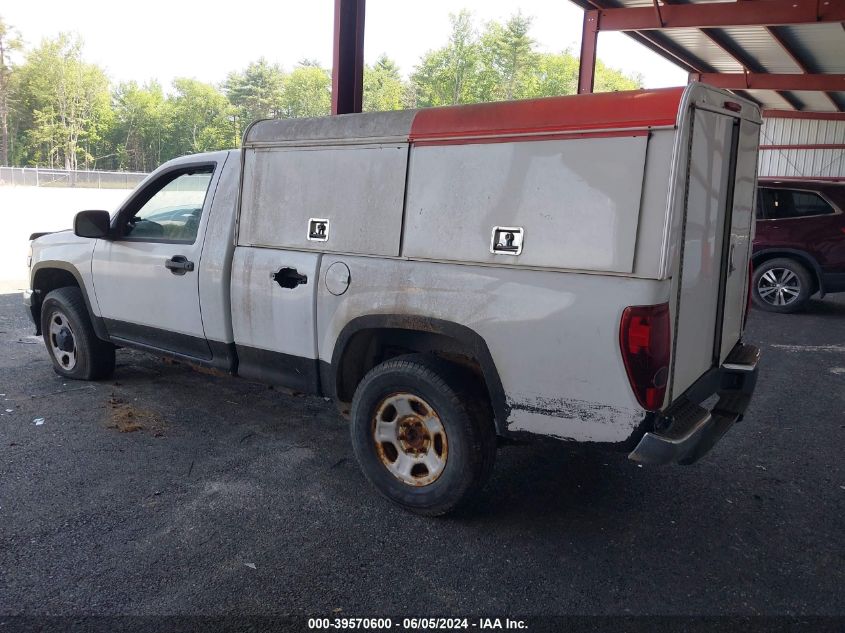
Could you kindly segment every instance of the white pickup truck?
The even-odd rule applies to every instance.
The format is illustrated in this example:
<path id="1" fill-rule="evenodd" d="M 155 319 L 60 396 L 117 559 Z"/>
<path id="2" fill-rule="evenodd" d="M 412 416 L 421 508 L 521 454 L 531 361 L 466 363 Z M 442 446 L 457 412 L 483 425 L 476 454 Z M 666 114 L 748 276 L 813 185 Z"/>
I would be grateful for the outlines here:
<path id="1" fill-rule="evenodd" d="M 412 511 L 432 515 L 449 512 L 480 487 L 492 468 L 498 438 L 517 438 L 532 434 L 620 447 L 641 464 L 692 463 L 704 454 L 744 412 L 755 386 L 758 349 L 741 343 L 747 300 L 760 114 L 756 106 L 724 91 L 693 83 L 684 89 L 626 92 L 312 119 L 259 121 L 247 129 L 241 149 L 182 157 L 166 163 L 148 177 L 114 214 L 85 210 L 75 217 L 74 230 L 38 236 L 32 243 L 31 286 L 24 299 L 59 375 L 92 380 L 112 374 L 116 347 L 133 347 L 224 370 L 239 376 L 332 397 L 351 420 L 352 445 L 364 474 L 382 494 Z"/>

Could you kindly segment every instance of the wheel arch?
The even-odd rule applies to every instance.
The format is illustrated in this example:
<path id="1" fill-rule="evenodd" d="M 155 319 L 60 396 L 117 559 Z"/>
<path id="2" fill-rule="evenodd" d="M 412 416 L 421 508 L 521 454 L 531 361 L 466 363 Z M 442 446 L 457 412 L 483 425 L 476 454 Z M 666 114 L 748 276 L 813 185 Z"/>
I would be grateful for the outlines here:
<path id="1" fill-rule="evenodd" d="M 63 287 L 78 287 L 82 294 L 94 331 L 98 338 L 105 340 L 109 339 L 108 334 L 102 319 L 96 316 L 93 312 L 88 290 L 78 269 L 68 262 L 53 260 L 46 260 L 37 263 L 33 268 L 31 274 L 32 281 L 33 299 L 30 309 L 36 325 L 36 334 L 41 335 L 40 319 L 42 303 L 47 294 L 53 290 Z"/>
<path id="2" fill-rule="evenodd" d="M 778 258 L 786 258 L 796 260 L 807 268 L 812 275 L 814 283 L 813 291 L 811 295 L 818 291 L 820 299 L 825 296 L 825 291 L 822 272 L 817 260 L 810 253 L 798 249 L 784 248 L 768 248 L 755 252 L 752 256 L 752 262 L 755 269 L 766 262 Z"/>
<path id="3" fill-rule="evenodd" d="M 485 340 L 471 328 L 450 321 L 412 315 L 378 314 L 357 317 L 346 324 L 335 341 L 331 363 L 321 362 L 321 382 L 325 392 L 341 403 L 351 402 L 355 389 L 369 369 L 391 357 L 410 352 L 432 353 L 448 360 L 462 362 L 477 374 L 492 407 L 497 434 L 506 435 L 509 409 L 497 368 Z"/>

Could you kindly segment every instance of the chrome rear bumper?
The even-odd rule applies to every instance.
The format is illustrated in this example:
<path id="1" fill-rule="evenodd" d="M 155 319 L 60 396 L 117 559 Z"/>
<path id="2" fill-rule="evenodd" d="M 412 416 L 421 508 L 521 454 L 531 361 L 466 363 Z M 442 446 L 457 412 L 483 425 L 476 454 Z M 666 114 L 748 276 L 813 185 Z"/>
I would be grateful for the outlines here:
<path id="1" fill-rule="evenodd" d="M 636 447 L 629 455 L 629 459 L 644 464 L 691 464 L 708 452 L 733 424 L 741 420 L 753 393 L 757 378 L 757 369 L 760 353 L 758 348 L 740 343 L 730 353 L 722 366 L 709 372 L 698 381 L 668 410 L 659 417 L 656 426 L 662 430 L 645 433 Z M 719 395 L 719 400 L 709 411 L 699 404 L 715 393 Z"/>

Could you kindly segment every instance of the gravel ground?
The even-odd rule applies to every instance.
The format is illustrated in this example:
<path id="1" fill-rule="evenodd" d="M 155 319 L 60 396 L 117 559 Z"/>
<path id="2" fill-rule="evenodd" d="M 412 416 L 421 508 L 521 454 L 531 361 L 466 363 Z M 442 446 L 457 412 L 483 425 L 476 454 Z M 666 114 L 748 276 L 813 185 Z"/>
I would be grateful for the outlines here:
<path id="1" fill-rule="evenodd" d="M 845 616 L 845 482 L 842 453 L 845 419 L 845 300 L 828 297 L 797 316 L 752 313 L 746 338 L 764 351 L 757 392 L 749 413 L 704 460 L 691 467 L 637 467 L 622 455 L 553 442 L 502 448 L 492 479 L 477 501 L 455 518 L 425 519 L 400 511 L 371 491 L 353 460 L 346 425 L 330 403 L 227 377 L 214 376 L 136 352 L 118 351 L 118 368 L 113 380 L 95 383 L 66 382 L 53 373 L 47 355 L 24 316 L 18 295 L 1 295 L 0 304 L 0 615 L 191 615 L 396 616 L 592 614 L 621 615 Z"/>

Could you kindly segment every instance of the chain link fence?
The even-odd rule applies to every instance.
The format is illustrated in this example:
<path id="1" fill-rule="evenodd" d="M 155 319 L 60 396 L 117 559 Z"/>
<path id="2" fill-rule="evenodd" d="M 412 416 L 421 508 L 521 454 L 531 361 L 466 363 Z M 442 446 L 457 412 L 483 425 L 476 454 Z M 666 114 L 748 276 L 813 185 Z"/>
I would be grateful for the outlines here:
<path id="1" fill-rule="evenodd" d="M 146 177 L 147 173 L 135 172 L 93 171 L 76 171 L 35 168 L 0 167 L 0 186 L 70 187 L 106 189 L 133 189 Z"/>

